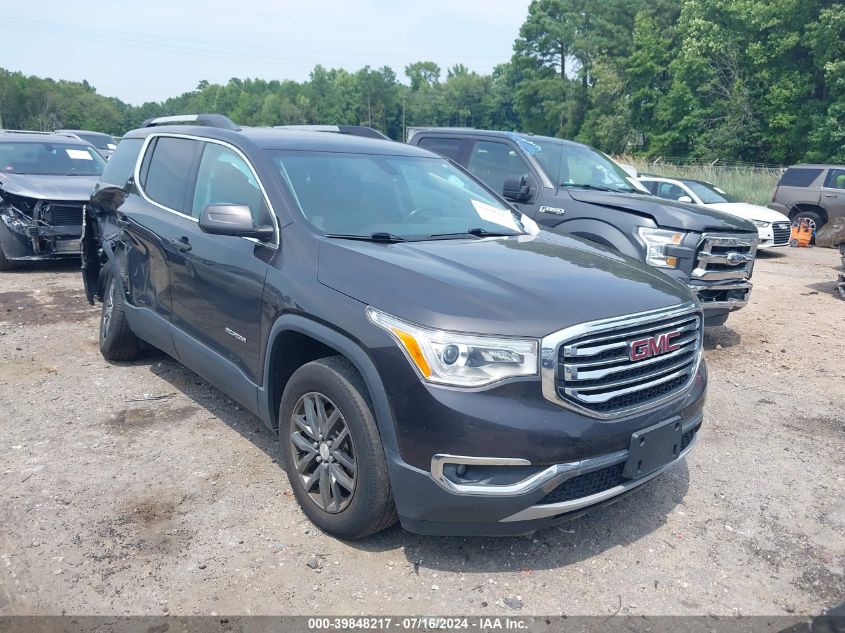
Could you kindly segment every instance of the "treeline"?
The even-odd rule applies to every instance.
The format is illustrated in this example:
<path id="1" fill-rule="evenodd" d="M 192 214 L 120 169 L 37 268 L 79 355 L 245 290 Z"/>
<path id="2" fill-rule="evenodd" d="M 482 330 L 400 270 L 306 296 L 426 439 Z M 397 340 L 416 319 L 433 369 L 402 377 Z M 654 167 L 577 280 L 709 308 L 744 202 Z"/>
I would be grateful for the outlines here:
<path id="1" fill-rule="evenodd" d="M 161 102 L 133 106 L 101 96 L 88 84 L 29 77 L 0 69 L 0 124 L 7 128 L 53 129 L 59 127 L 94 129 L 118 135 L 153 116 L 193 112 L 221 112 L 242 125 L 337 123 L 373 125 L 400 140 L 406 127 L 432 125 L 512 129 L 579 140 L 610 152 L 652 157 L 716 159 L 774 163 L 845 160 L 845 5 L 836 0 L 534 0 L 516 41 L 512 58 L 496 67 L 490 75 L 479 74 L 460 64 L 444 70 L 428 60 L 406 66 L 402 82 L 391 67 L 365 68 L 353 72 L 316 66 L 306 82 L 232 78 L 225 86 L 202 81 L 195 90 Z"/>

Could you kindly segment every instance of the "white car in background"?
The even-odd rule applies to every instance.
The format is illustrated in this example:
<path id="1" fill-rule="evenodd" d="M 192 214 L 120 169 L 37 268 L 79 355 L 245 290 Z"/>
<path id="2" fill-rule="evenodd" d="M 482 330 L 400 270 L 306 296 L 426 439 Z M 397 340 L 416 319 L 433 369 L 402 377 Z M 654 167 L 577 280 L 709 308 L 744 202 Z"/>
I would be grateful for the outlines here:
<path id="1" fill-rule="evenodd" d="M 666 199 L 698 204 L 749 220 L 757 227 L 760 241 L 757 249 L 787 246 L 790 238 L 791 226 L 788 217 L 767 207 L 739 202 L 721 189 L 704 181 L 688 179 L 677 179 L 643 175 L 639 177 L 640 182 L 654 195 Z"/>

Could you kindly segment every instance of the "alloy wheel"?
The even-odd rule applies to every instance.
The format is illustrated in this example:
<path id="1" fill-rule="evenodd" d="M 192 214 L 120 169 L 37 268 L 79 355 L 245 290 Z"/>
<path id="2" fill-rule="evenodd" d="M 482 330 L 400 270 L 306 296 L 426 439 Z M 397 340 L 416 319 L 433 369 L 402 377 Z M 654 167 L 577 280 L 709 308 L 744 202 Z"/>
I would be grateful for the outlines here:
<path id="1" fill-rule="evenodd" d="M 293 410 L 290 440 L 290 445 L 296 470 L 308 496 L 319 508 L 330 513 L 341 513 L 351 502 L 356 487 L 357 469 L 354 447 L 347 423 L 341 411 L 330 398 L 321 393 L 309 392 L 300 398 Z"/>

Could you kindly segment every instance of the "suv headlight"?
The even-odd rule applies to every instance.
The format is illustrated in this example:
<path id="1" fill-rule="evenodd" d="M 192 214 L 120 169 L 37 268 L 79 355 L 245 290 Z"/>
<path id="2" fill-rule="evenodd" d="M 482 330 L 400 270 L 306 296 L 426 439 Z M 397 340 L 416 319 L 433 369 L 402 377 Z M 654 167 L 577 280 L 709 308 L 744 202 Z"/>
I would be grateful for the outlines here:
<path id="1" fill-rule="evenodd" d="M 639 227 L 638 234 L 647 247 L 646 262 L 651 265 L 657 267 L 676 268 L 678 261 L 677 257 L 666 254 L 666 247 L 680 245 L 683 241 L 686 234 L 685 232 L 651 228 L 647 227 Z"/>
<path id="2" fill-rule="evenodd" d="M 421 377 L 428 382 L 463 387 L 484 386 L 503 379 L 518 376 L 529 376 L 538 374 L 538 344 L 536 340 L 492 337 L 430 329 L 406 322 L 369 306 L 366 311 L 369 320 L 392 336 Z"/>
<path id="3" fill-rule="evenodd" d="M 756 220 L 752 220 L 752 223 L 756 226 L 760 228 L 766 228 L 770 226 L 772 222 Z"/>

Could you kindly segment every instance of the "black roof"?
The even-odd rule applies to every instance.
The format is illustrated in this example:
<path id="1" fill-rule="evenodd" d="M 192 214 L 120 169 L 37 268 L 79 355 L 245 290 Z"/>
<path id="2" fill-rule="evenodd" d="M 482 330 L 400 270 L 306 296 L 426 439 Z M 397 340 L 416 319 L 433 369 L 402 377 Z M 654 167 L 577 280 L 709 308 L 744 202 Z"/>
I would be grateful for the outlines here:
<path id="1" fill-rule="evenodd" d="M 427 157 L 436 156 L 425 150 L 402 143 L 359 136 L 290 129 L 281 129 L 265 127 L 244 127 L 239 130 L 230 130 L 206 126 L 180 125 L 168 125 L 142 128 L 128 132 L 123 138 L 142 138 L 152 134 L 171 134 L 188 135 L 227 141 L 235 144 L 242 139 L 246 139 L 261 149 L 296 150 Z"/>

